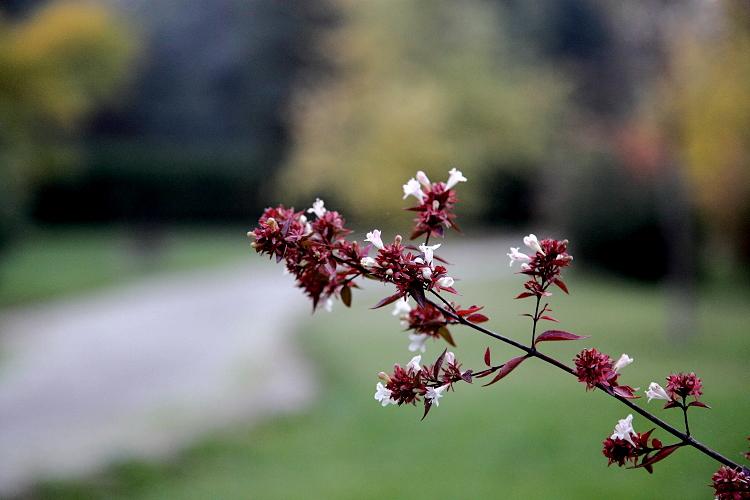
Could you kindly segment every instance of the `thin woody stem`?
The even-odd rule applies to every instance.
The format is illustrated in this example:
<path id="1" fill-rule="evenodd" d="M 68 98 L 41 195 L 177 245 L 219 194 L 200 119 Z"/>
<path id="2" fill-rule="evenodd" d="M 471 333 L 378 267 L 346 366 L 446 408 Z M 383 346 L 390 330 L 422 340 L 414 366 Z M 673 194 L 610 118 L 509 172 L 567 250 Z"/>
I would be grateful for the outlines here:
<path id="1" fill-rule="evenodd" d="M 606 394 L 616 399 L 637 413 L 681 440 L 684 445 L 689 445 L 724 465 L 741 470 L 745 469 L 740 464 L 736 463 L 691 437 L 688 433 L 684 433 L 635 404 L 630 400 L 615 393 L 601 384 L 596 384 L 597 388 Z M 572 368 L 558 360 L 540 352 L 533 348 L 524 345 L 500 334 L 473 323 L 434 302 L 428 301 L 433 305 L 441 310 L 443 314 L 452 318 L 462 324 L 493 338 L 501 341 L 525 352 L 531 357 L 535 357 L 572 375 L 577 376 L 576 372 Z M 438 293 L 431 291 L 440 301 L 447 305 L 447 301 Z"/>
<path id="2" fill-rule="evenodd" d="M 681 399 L 683 400 L 681 406 L 683 413 L 684 416 L 685 432 L 687 436 L 690 436 L 690 431 L 687 412 L 688 408 L 686 404 L 685 396 Z"/>
<path id="3" fill-rule="evenodd" d="M 535 312 L 533 317 L 532 336 L 531 347 L 535 350 L 537 324 L 540 316 L 539 309 L 541 299 L 541 295 L 537 295 L 536 298 Z"/>

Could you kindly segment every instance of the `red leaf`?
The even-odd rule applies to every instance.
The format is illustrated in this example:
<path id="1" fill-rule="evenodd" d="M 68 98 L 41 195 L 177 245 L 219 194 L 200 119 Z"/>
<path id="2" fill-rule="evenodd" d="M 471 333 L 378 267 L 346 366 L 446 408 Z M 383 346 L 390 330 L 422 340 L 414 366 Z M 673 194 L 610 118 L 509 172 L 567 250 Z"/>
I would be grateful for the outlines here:
<path id="1" fill-rule="evenodd" d="M 491 366 L 490 348 L 488 346 L 484 354 L 484 361 L 486 365 L 487 366 Z"/>
<path id="2" fill-rule="evenodd" d="M 519 365 L 526 359 L 526 356 L 518 356 L 520 357 L 513 358 L 506 362 L 492 381 L 484 385 L 485 387 L 493 384 L 497 382 L 509 374 Z"/>
<path id="3" fill-rule="evenodd" d="M 476 323 L 486 322 L 490 319 L 484 315 L 479 313 L 474 313 L 476 314 L 472 314 L 466 318 L 467 320 Z"/>
<path id="4" fill-rule="evenodd" d="M 431 408 L 432 405 L 431 404 L 426 398 L 424 403 L 425 405 L 425 410 L 421 420 L 424 420 L 426 417 Z"/>
<path id="5" fill-rule="evenodd" d="M 563 291 L 567 294 L 569 294 L 568 288 L 567 287 L 563 281 L 558 278 L 557 278 L 553 281 L 555 285 L 556 285 Z"/>
<path id="6" fill-rule="evenodd" d="M 351 307 L 352 297 L 351 288 L 347 287 L 344 287 L 341 291 L 341 297 L 342 301 L 346 306 L 347 307 Z"/>
<path id="7" fill-rule="evenodd" d="M 461 316 L 466 316 L 474 313 L 479 311 L 480 310 L 485 306 L 481 306 L 473 305 L 465 309 L 458 310 L 457 313 Z"/>
<path id="8" fill-rule="evenodd" d="M 658 449 L 662 448 L 663 444 L 662 443 L 659 439 L 655 438 L 654 438 L 651 443 L 651 446 L 656 449 Z"/>
<path id="9" fill-rule="evenodd" d="M 560 330 L 550 330 L 538 335 L 536 339 L 535 344 L 543 341 L 558 341 L 577 340 L 582 339 L 589 338 L 589 336 L 581 336 L 568 332 Z"/>
<path id="10" fill-rule="evenodd" d="M 444 326 L 443 326 L 438 330 L 438 334 L 447 342 L 451 345 L 451 346 L 456 347 L 456 345 L 449 330 Z"/>
<path id="11" fill-rule="evenodd" d="M 438 377 L 439 371 L 442 366 L 444 358 L 447 352 L 447 347 L 441 354 L 436 361 L 434 365 L 433 372 L 433 377 L 436 378 Z"/>
<path id="12" fill-rule="evenodd" d="M 689 402 L 688 407 L 690 407 L 694 406 L 710 409 L 712 408 L 708 405 L 702 402 L 698 401 L 694 401 L 690 403 Z"/>
<path id="13" fill-rule="evenodd" d="M 419 287 L 415 287 L 410 289 L 410 293 L 420 307 L 425 307 L 426 301 L 425 293 L 423 288 Z"/>
<path id="14" fill-rule="evenodd" d="M 546 315 L 542 316 L 539 318 L 542 319 L 554 322 L 559 322 L 558 320 L 550 316 Z"/>
<path id="15" fill-rule="evenodd" d="M 396 294 L 395 294 L 380 300 L 376 305 L 371 308 L 372 309 L 376 309 L 382 307 L 383 307 L 394 302 L 403 296 L 399 293 L 398 293 Z"/>
<path id="16" fill-rule="evenodd" d="M 662 448 L 656 453 L 652 456 L 644 460 L 639 465 L 629 468 L 639 468 L 643 467 L 647 469 L 654 464 L 666 458 L 683 445 L 677 444 L 678 445 L 673 445 Z"/>
<path id="17" fill-rule="evenodd" d="M 535 295 L 529 292 L 523 292 L 514 298 L 517 299 L 521 299 L 530 297 L 535 296 Z"/>
<path id="18" fill-rule="evenodd" d="M 647 442 L 650 436 L 653 432 L 655 429 L 656 428 L 652 428 L 652 429 L 642 434 L 642 436 L 646 442 Z"/>
<path id="19" fill-rule="evenodd" d="M 675 408 L 679 408 L 680 406 L 678 402 L 674 401 L 669 401 L 664 405 L 663 409 Z"/>
<path id="20" fill-rule="evenodd" d="M 612 388 L 613 392 L 618 395 L 627 399 L 637 399 L 641 396 L 636 396 L 633 392 L 633 388 L 626 386 L 616 386 Z"/>

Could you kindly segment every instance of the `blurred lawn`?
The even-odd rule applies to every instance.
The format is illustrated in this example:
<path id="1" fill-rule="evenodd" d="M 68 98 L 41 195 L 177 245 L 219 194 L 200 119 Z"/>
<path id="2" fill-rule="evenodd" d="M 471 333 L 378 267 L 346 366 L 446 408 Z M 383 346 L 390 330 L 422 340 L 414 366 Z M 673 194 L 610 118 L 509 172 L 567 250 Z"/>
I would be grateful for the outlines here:
<path id="1" fill-rule="evenodd" d="M 35 232 L 0 256 L 0 307 L 19 304 L 71 294 L 102 286 L 125 282 L 134 278 L 159 272 L 181 271 L 221 264 L 246 257 L 250 250 L 241 227 L 221 229 L 174 229 L 166 231 L 154 242 L 154 252 L 146 252 L 129 233 L 123 230 L 105 229 L 44 230 Z"/>
<path id="2" fill-rule="evenodd" d="M 389 311 L 366 310 L 379 296 L 374 289 L 355 295 L 354 309 L 318 314 L 305 324 L 299 335 L 311 356 L 318 362 L 322 390 L 316 405 L 295 416 L 280 418 L 256 428 L 239 426 L 206 439 L 169 464 L 126 463 L 81 483 L 47 483 L 37 493 L 37 498 L 238 499 L 323 498 L 327 499 L 458 498 L 630 499 L 635 498 L 710 498 L 709 478 L 718 465 L 692 449 L 683 449 L 656 467 L 655 474 L 606 466 L 600 443 L 611 432 L 617 419 L 626 416 L 626 408 L 599 393 L 588 392 L 573 378 L 532 359 L 505 380 L 489 388 L 464 385 L 446 396 L 423 423 L 419 408 L 380 407 L 373 399 L 377 371 L 388 370 L 393 362 L 408 362 L 406 337 Z M 553 307 L 564 328 L 594 337 L 579 343 L 557 343 L 544 346 L 544 351 L 569 361 L 580 348 L 594 345 L 615 356 L 627 351 L 637 361 L 623 372 L 624 382 L 645 389 L 651 380 L 661 381 L 670 370 L 694 370 L 705 380 L 705 400 L 715 409 L 692 411 L 691 426 L 697 437 L 735 460 L 746 449 L 750 408 L 749 342 L 746 327 L 747 290 L 724 290 L 702 297 L 700 310 L 702 336 L 689 345 L 670 345 L 662 335 L 664 296 L 655 288 L 574 275 L 567 280 L 574 295 L 553 297 Z M 518 314 L 526 311 L 532 303 L 510 300 L 521 281 L 508 279 L 497 283 L 461 283 L 466 303 L 487 301 L 493 327 L 520 340 L 526 338 L 527 324 Z M 456 328 L 457 356 L 468 367 L 479 367 L 486 338 Z M 658 401 L 647 406 L 679 427 L 680 413 L 661 411 Z M 516 353 L 495 343 L 493 358 L 498 361 Z M 430 362 L 443 347 L 432 343 L 424 360 Z M 650 428 L 638 415 L 633 424 L 639 432 Z M 663 431 L 656 434 L 666 442 L 672 441 Z"/>

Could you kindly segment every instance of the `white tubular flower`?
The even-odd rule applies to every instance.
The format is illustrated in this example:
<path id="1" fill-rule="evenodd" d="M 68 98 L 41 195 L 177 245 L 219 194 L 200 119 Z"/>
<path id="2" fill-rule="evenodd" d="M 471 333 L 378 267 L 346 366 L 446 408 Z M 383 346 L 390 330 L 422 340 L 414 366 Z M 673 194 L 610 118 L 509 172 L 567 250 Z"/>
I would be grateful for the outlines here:
<path id="1" fill-rule="evenodd" d="M 423 267 L 422 270 L 422 274 L 424 278 L 424 279 L 428 280 L 431 278 L 432 274 L 432 269 L 429 267 Z"/>
<path id="2" fill-rule="evenodd" d="M 449 351 L 447 351 L 444 357 L 444 362 L 449 365 L 454 363 L 455 361 L 455 356 L 453 352 Z"/>
<path id="3" fill-rule="evenodd" d="M 381 230 L 375 229 L 372 231 L 367 233 L 365 240 L 371 242 L 374 246 L 380 250 L 385 249 L 381 237 Z"/>
<path id="4" fill-rule="evenodd" d="M 529 264 L 525 263 L 521 264 L 521 271 L 527 271 L 531 270 L 531 266 Z"/>
<path id="5" fill-rule="evenodd" d="M 330 298 L 328 298 L 325 303 L 324 307 L 327 312 L 332 312 L 334 303 L 332 299 Z"/>
<path id="6" fill-rule="evenodd" d="M 409 338 L 410 343 L 407 349 L 411 352 L 416 352 L 418 351 L 423 353 L 426 352 L 426 342 L 430 336 L 426 334 L 409 334 L 408 338 Z"/>
<path id="7" fill-rule="evenodd" d="M 531 249 L 544 255 L 545 254 L 539 243 L 537 238 L 534 234 L 530 234 L 522 239 L 524 244 Z"/>
<path id="8" fill-rule="evenodd" d="M 453 286 L 455 282 L 455 281 L 452 277 L 446 276 L 447 277 L 440 278 L 438 281 L 438 285 L 445 288 L 449 288 Z"/>
<path id="9" fill-rule="evenodd" d="M 653 399 L 667 400 L 671 399 L 665 390 L 657 382 L 651 382 L 648 389 L 646 393 L 649 403 Z"/>
<path id="10" fill-rule="evenodd" d="M 316 201 L 312 204 L 312 208 L 307 209 L 307 213 L 313 213 L 319 218 L 323 217 L 327 211 L 324 205 L 324 201 L 319 198 L 316 198 Z"/>
<path id="11" fill-rule="evenodd" d="M 416 177 L 420 184 L 426 188 L 430 188 L 431 187 L 431 183 L 429 179 L 424 172 L 420 170 L 416 173 Z"/>
<path id="12" fill-rule="evenodd" d="M 409 195 L 413 196 L 418 199 L 420 203 L 423 203 L 425 194 L 421 189 L 420 184 L 416 179 L 412 178 L 406 184 L 402 186 L 404 194 L 403 199 L 406 199 Z"/>
<path id="13" fill-rule="evenodd" d="M 465 182 L 468 180 L 463 175 L 461 171 L 457 170 L 456 168 L 452 168 L 449 172 L 449 178 L 446 184 L 446 189 L 450 189 L 457 185 L 460 182 Z"/>
<path id="14" fill-rule="evenodd" d="M 408 314 L 412 309 L 407 299 L 402 298 L 397 301 L 394 306 L 394 309 L 392 313 L 393 316 L 400 316 L 404 314 Z"/>
<path id="15" fill-rule="evenodd" d="M 610 439 L 615 439 L 617 438 L 622 439 L 628 442 L 635 447 L 637 446 L 633 441 L 631 435 L 635 433 L 632 424 L 633 417 L 631 413 L 624 419 L 620 419 L 617 424 L 612 435 L 611 435 Z"/>
<path id="16" fill-rule="evenodd" d="M 507 253 L 508 257 L 510 258 L 509 267 L 512 267 L 513 263 L 516 262 L 527 263 L 531 261 L 531 257 L 523 253 L 519 252 L 519 248 L 510 247 L 510 253 Z"/>
<path id="17" fill-rule="evenodd" d="M 412 358 L 406 366 L 405 369 L 408 371 L 420 371 L 421 367 L 419 363 L 421 362 L 421 355 L 417 355 Z"/>
<path id="18" fill-rule="evenodd" d="M 384 407 L 390 404 L 397 404 L 391 397 L 393 392 L 388 389 L 379 381 L 376 386 L 376 392 L 374 396 L 374 399 L 380 402 L 382 407 Z"/>
<path id="19" fill-rule="evenodd" d="M 442 396 L 442 394 L 449 386 L 447 383 L 446 385 L 440 386 L 436 388 L 428 387 L 426 393 L 424 397 L 437 407 L 439 404 L 439 400 Z"/>
<path id="20" fill-rule="evenodd" d="M 360 265 L 363 267 L 368 268 L 375 267 L 377 264 L 374 258 L 370 257 L 363 257 L 360 261 Z"/>
<path id="21" fill-rule="evenodd" d="M 614 365 L 614 370 L 615 372 L 619 372 L 619 370 L 631 364 L 634 360 L 634 359 L 630 357 L 626 354 L 622 354 L 620 358 L 618 360 Z"/>
<path id="22" fill-rule="evenodd" d="M 430 246 L 422 244 L 418 247 L 420 251 L 424 254 L 424 260 L 428 265 L 432 265 L 434 256 L 434 251 L 439 248 L 440 248 L 441 244 L 438 244 Z"/>

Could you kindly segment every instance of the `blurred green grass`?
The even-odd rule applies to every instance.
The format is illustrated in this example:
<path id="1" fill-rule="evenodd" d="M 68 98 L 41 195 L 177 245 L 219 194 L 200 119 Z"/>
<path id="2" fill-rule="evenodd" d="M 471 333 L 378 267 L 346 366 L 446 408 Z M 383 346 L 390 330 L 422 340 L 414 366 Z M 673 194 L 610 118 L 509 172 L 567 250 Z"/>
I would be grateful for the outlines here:
<path id="1" fill-rule="evenodd" d="M 201 229 L 197 228 L 171 228 L 158 236 L 153 252 L 144 251 L 130 233 L 122 229 L 80 228 L 59 230 L 38 230 L 8 250 L 0 259 L 0 307 L 20 304 L 69 295 L 104 286 L 126 282 L 135 278 L 161 272 L 174 272 L 218 265 L 246 258 L 250 250 L 242 228 Z"/>
<path id="2" fill-rule="evenodd" d="M 380 407 L 372 398 L 378 370 L 389 370 L 393 362 L 405 363 L 409 358 L 406 337 L 388 310 L 367 311 L 383 292 L 377 288 L 355 295 L 354 307 L 316 315 L 303 323 L 298 337 L 317 364 L 321 393 L 313 406 L 295 415 L 277 418 L 258 427 L 240 425 L 208 437 L 169 463 L 131 462 L 118 465 L 95 477 L 81 482 L 44 483 L 35 493 L 34 498 L 131 498 L 135 499 L 200 498 L 287 499 L 291 498 L 360 499 L 405 498 L 554 498 L 559 499 L 710 498 L 709 478 L 719 465 L 692 449 L 683 449 L 656 467 L 653 477 L 642 471 L 607 467 L 600 444 L 628 409 L 605 395 L 586 391 L 575 379 L 537 361 L 527 362 L 505 380 L 489 388 L 464 385 L 446 396 L 423 423 L 419 408 Z M 691 427 L 697 438 L 737 461 L 746 447 L 750 409 L 746 305 L 749 293 L 746 289 L 713 289 L 702 292 L 699 313 L 701 335 L 689 343 L 670 343 L 663 334 L 665 298 L 659 288 L 573 274 L 568 281 L 572 296 L 554 295 L 552 305 L 563 329 L 594 336 L 582 342 L 545 345 L 543 350 L 568 362 L 581 347 L 596 346 L 615 357 L 625 351 L 636 359 L 623 373 L 623 382 L 645 389 L 651 380 L 660 381 L 672 370 L 695 371 L 705 380 L 705 401 L 715 409 L 691 411 Z M 491 327 L 520 340 L 528 337 L 528 323 L 518 315 L 528 310 L 532 303 L 510 300 L 521 284 L 516 278 L 482 283 L 461 283 L 461 303 L 487 303 Z M 492 345 L 495 361 L 516 353 L 473 332 L 454 328 L 457 358 L 467 367 L 479 367 L 484 346 Z M 661 410 L 657 401 L 646 406 L 679 427 L 680 413 Z M 423 360 L 432 362 L 443 346 L 432 344 Z M 637 415 L 633 425 L 641 432 L 651 427 Z M 673 441 L 661 430 L 655 434 L 666 442 Z"/>

